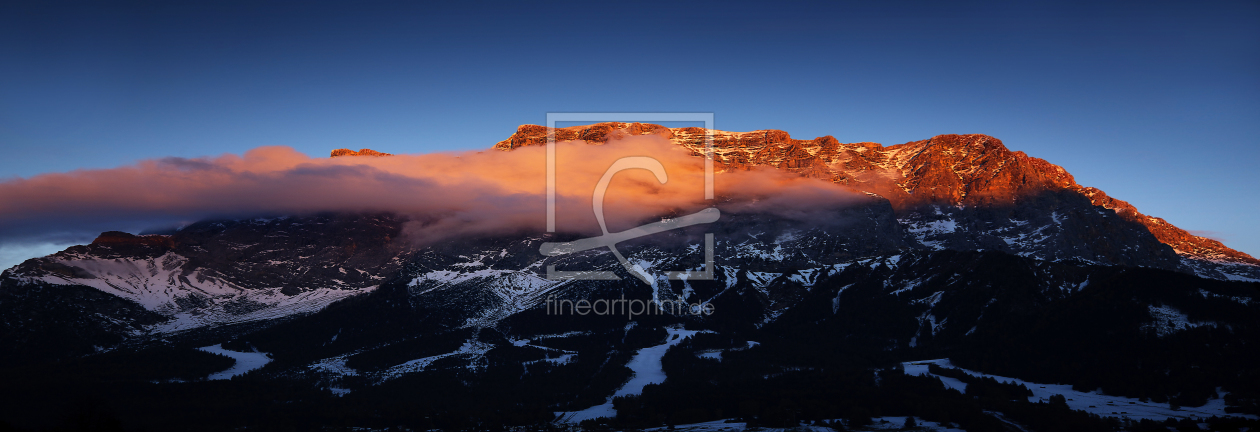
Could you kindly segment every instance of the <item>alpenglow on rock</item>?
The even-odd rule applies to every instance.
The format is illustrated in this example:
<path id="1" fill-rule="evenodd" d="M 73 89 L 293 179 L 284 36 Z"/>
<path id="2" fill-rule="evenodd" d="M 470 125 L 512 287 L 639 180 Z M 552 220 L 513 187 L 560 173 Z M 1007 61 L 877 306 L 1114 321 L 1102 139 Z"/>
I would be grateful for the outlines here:
<path id="1" fill-rule="evenodd" d="M 1092 262 L 1170 268 L 1218 279 L 1260 279 L 1260 260 L 1232 249 L 1215 240 L 1194 235 L 1161 219 L 1143 214 L 1127 202 L 1110 197 L 1099 189 L 1082 186 L 1063 168 L 1020 151 L 1010 151 L 999 139 L 982 134 L 934 136 L 930 139 L 889 146 L 869 142 L 841 143 L 831 135 L 802 141 L 781 130 L 730 132 L 697 128 L 670 128 L 652 124 L 611 122 L 555 129 L 556 141 L 581 140 L 598 144 L 636 135 L 659 135 L 702 156 L 707 132 L 712 135 L 716 170 L 748 170 L 755 166 L 775 167 L 888 199 L 903 224 L 927 247 L 959 249 L 994 249 L 1045 259 L 1081 258 Z M 547 144 L 547 127 L 523 124 L 512 136 L 493 147 L 500 150 Z M 1094 249 L 1096 253 L 1079 253 L 1083 249 Z"/>
<path id="2" fill-rule="evenodd" d="M 346 148 L 336 149 L 331 152 L 330 157 L 355 156 L 391 156 L 394 154 L 381 152 L 366 148 L 358 150 L 357 152 Z"/>

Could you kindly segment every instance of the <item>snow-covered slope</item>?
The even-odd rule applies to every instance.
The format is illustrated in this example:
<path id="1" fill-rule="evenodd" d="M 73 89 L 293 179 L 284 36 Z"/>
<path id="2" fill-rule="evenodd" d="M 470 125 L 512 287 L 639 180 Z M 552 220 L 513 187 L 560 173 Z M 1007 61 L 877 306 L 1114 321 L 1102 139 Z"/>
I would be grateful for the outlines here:
<path id="1" fill-rule="evenodd" d="M 130 301 L 167 319 L 138 328 L 135 334 L 160 334 L 217 326 L 270 320 L 315 312 L 336 301 L 371 292 L 400 268 L 409 251 L 387 240 L 398 233 L 400 221 L 384 216 L 346 216 L 334 217 L 282 218 L 198 223 L 171 234 L 138 236 L 119 232 L 104 233 L 92 244 L 74 247 L 43 258 L 32 259 L 3 273 L 15 290 L 37 286 L 86 286 Z"/>
<path id="2" fill-rule="evenodd" d="M 1183 407 L 1173 410 L 1168 403 L 1156 403 L 1133 398 L 1106 395 L 1096 391 L 1085 392 L 1074 390 L 1071 385 L 1036 383 L 958 368 L 966 373 L 975 377 L 993 378 L 1000 382 L 1023 385 L 1034 393 L 1027 398 L 1031 402 L 1045 402 L 1055 395 L 1064 395 L 1070 408 L 1102 416 L 1131 419 L 1147 419 L 1163 421 L 1169 418 L 1177 419 L 1219 417 L 1234 415 L 1250 418 L 1259 418 L 1254 415 L 1243 415 L 1225 412 L 1226 405 L 1223 398 L 1210 399 L 1206 405 L 1198 407 Z M 905 373 L 911 375 L 925 375 L 937 377 L 949 388 L 965 393 L 967 384 L 957 379 L 933 374 L 928 369 L 928 364 L 934 364 L 949 368 L 957 368 L 947 358 L 933 360 L 904 362 Z"/>

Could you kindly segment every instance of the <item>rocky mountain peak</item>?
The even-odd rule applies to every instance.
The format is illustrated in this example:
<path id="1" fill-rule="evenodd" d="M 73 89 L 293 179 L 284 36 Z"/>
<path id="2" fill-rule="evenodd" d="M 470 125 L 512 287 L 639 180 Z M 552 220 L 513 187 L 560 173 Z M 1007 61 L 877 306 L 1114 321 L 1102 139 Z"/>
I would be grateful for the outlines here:
<path id="1" fill-rule="evenodd" d="M 1019 200 L 1049 194 L 1067 193 L 1084 196 L 1095 206 L 1114 211 L 1121 219 L 1144 226 L 1162 243 L 1172 247 L 1180 255 L 1207 260 L 1260 265 L 1260 260 L 1225 246 L 1218 241 L 1193 235 L 1161 219 L 1145 215 L 1126 202 L 1109 197 L 1100 190 L 1079 185 L 1071 174 L 1061 167 L 1018 151 L 1010 151 L 1000 139 L 982 134 L 945 134 L 925 140 L 887 146 L 870 142 L 842 143 L 831 135 L 807 140 L 793 139 L 787 131 L 769 129 L 747 132 L 732 132 L 699 128 L 668 128 L 655 124 L 609 122 L 555 129 L 556 141 L 584 140 L 595 144 L 637 135 L 656 134 L 689 149 L 698 156 L 703 154 L 707 135 L 712 137 L 715 166 L 720 171 L 748 170 L 758 166 L 768 166 L 824 180 L 862 192 L 878 195 L 888 200 L 900 216 L 935 207 L 1013 207 Z M 493 148 L 507 151 L 518 147 L 547 144 L 547 127 L 538 125 L 521 125 L 511 137 L 496 144 Z"/>
<path id="2" fill-rule="evenodd" d="M 161 235 L 134 235 L 129 233 L 116 231 L 109 231 L 101 234 L 91 242 L 90 246 L 149 246 L 166 248 L 170 248 L 174 247 L 174 242 L 169 236 Z"/>
<path id="3" fill-rule="evenodd" d="M 654 134 L 659 135 L 667 139 L 673 139 L 676 130 L 659 125 L 644 123 L 607 122 L 588 125 L 556 128 L 555 135 L 556 141 L 566 141 L 581 140 L 591 143 L 605 143 L 610 140 L 615 140 L 630 136 Z M 507 139 L 494 145 L 493 148 L 499 150 L 511 150 L 519 147 L 541 145 L 546 145 L 548 131 L 546 126 L 528 124 L 519 126 L 516 132 Z M 703 128 L 680 128 L 684 129 L 694 129 L 703 133 Z"/>
<path id="4" fill-rule="evenodd" d="M 381 152 L 365 148 L 358 151 L 343 148 L 341 149 L 336 149 L 332 151 L 330 157 L 353 156 L 392 156 L 393 154 Z"/>

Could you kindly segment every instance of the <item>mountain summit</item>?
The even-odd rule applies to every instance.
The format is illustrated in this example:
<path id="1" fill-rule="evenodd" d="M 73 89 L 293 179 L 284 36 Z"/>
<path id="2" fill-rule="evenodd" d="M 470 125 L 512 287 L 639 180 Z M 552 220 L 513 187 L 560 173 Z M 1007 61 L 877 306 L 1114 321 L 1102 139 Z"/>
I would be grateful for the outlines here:
<path id="1" fill-rule="evenodd" d="M 391 156 L 393 154 L 381 152 L 366 148 L 355 151 L 344 148 L 332 150 L 330 156 L 331 157 L 356 156 Z"/>
<path id="2" fill-rule="evenodd" d="M 999 139 L 984 134 L 940 135 L 924 140 L 889 146 L 869 142 L 842 143 L 830 135 L 807 140 L 794 139 L 784 130 L 762 130 L 747 132 L 707 131 L 702 128 L 669 128 L 655 124 L 608 122 L 556 129 L 556 141 L 581 140 L 600 144 L 634 135 L 657 135 L 689 149 L 697 156 L 703 155 L 706 133 L 712 134 L 715 166 L 719 170 L 746 170 L 756 166 L 769 166 L 832 182 L 852 189 L 877 195 L 888 200 L 902 219 L 924 211 L 937 212 L 936 208 L 1013 207 L 1021 200 L 1064 193 L 1084 197 L 1094 206 L 1113 211 L 1122 220 L 1142 226 L 1161 243 L 1171 247 L 1176 254 L 1192 260 L 1188 265 L 1196 268 L 1202 262 L 1260 265 L 1260 260 L 1228 247 L 1215 240 L 1194 235 L 1162 219 L 1143 214 L 1129 203 L 1109 196 L 1100 189 L 1078 185 L 1071 174 L 1059 166 L 1018 151 L 1011 152 Z M 511 137 L 496 144 L 494 149 L 511 150 L 521 146 L 546 145 L 547 127 L 523 124 Z M 1054 208 L 1046 208 L 1045 214 L 1053 214 Z"/>

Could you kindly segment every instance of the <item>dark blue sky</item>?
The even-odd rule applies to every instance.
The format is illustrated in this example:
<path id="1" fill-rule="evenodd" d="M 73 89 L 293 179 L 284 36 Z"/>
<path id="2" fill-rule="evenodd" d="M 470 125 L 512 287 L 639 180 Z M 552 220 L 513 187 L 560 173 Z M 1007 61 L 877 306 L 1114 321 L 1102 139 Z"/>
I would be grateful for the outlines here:
<path id="1" fill-rule="evenodd" d="M 82 168 L 114 167 L 145 158 L 239 153 L 263 145 L 288 145 L 315 157 L 339 146 L 408 153 L 487 148 L 523 123 L 543 123 L 548 111 L 653 111 L 714 112 L 719 130 L 784 129 L 799 139 L 832 134 L 843 142 L 870 141 L 895 144 L 947 133 L 986 133 L 1002 139 L 1009 147 L 1066 167 L 1084 185 L 1097 187 L 1186 229 L 1206 231 L 1245 252 L 1260 256 L 1260 230 L 1252 224 L 1260 208 L 1260 149 L 1260 5 L 1255 2 L 979 2 L 878 2 L 763 4 L 719 2 L 592 4 L 576 2 L 329 3 L 209 2 L 194 5 L 141 1 L 100 5 L 4 3 L 0 13 L 0 179 Z"/>

